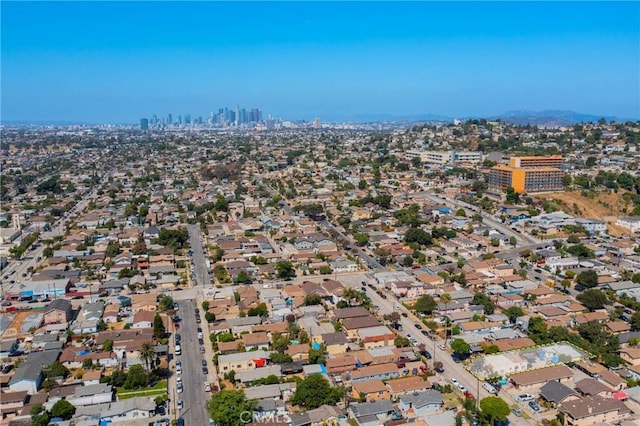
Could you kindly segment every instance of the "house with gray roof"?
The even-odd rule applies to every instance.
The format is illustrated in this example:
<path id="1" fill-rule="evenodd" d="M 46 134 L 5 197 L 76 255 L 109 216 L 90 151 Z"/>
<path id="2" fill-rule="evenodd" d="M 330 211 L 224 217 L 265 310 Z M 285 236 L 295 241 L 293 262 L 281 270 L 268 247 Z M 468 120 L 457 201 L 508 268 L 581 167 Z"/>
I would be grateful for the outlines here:
<path id="1" fill-rule="evenodd" d="M 439 391 L 430 389 L 422 392 L 403 395 L 399 399 L 399 407 L 403 414 L 407 414 L 411 413 L 417 416 L 434 413 L 442 409 L 444 405 L 443 396 Z"/>
<path id="2" fill-rule="evenodd" d="M 245 397 L 249 400 L 268 399 L 266 398 L 288 400 L 292 394 L 293 390 L 293 383 L 277 383 L 277 384 L 257 386 L 244 389 Z"/>
<path id="3" fill-rule="evenodd" d="M 9 387 L 11 392 L 22 391 L 26 391 L 30 394 L 34 394 L 38 392 L 44 378 L 43 369 L 46 366 L 56 361 L 60 355 L 60 351 L 44 351 L 42 352 L 34 352 L 30 353 L 25 361 L 21 363 L 9 382 Z"/>
<path id="4" fill-rule="evenodd" d="M 555 381 L 550 381 L 541 387 L 539 393 L 542 398 L 549 402 L 554 406 L 564 402 L 574 400 L 579 398 L 579 394 L 571 388 L 559 382 Z"/>
<path id="5" fill-rule="evenodd" d="M 151 398 L 145 397 L 136 397 L 103 404 L 85 406 L 80 406 L 76 408 L 75 418 L 80 421 L 97 418 L 102 421 L 107 422 L 124 422 L 135 419 L 137 420 L 151 417 L 155 414 L 156 404 Z"/>
<path id="6" fill-rule="evenodd" d="M 80 386 L 76 388 L 74 394 L 65 398 L 76 407 L 106 403 L 113 401 L 113 389 L 111 385 L 107 384 L 91 384 L 93 385 Z"/>
<path id="7" fill-rule="evenodd" d="M 385 421 L 390 418 L 395 411 L 395 407 L 390 400 L 378 400 L 376 401 L 351 404 L 348 409 L 350 417 L 355 418 L 360 425 L 370 426 L 384 424 Z"/>

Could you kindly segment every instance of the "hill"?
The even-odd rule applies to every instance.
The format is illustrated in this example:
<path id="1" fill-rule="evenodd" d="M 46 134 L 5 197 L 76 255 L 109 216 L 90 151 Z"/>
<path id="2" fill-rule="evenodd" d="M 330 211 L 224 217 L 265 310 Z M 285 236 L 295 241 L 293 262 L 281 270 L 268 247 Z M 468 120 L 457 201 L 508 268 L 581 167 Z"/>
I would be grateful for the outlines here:
<path id="1" fill-rule="evenodd" d="M 632 203 L 623 198 L 624 190 L 620 190 L 616 193 L 611 191 L 591 191 L 586 194 L 578 191 L 537 195 L 533 197 L 541 200 L 543 199 L 551 201 L 557 208 L 564 211 L 569 214 L 584 218 L 592 218 L 602 220 L 606 222 L 608 231 L 613 235 L 631 235 L 630 231 L 615 225 L 616 217 L 626 215 L 633 207 Z"/>

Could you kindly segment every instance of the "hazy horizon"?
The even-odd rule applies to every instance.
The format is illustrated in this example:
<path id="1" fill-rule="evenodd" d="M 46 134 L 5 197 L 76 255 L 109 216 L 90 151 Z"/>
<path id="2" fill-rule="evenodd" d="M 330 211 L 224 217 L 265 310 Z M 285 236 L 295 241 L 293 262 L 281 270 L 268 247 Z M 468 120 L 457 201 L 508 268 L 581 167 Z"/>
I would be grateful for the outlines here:
<path id="1" fill-rule="evenodd" d="M 264 115 L 293 119 L 337 121 L 364 115 L 475 117 L 489 117 L 513 110 L 569 110 L 584 114 L 640 119 L 640 2 L 497 3 L 471 2 L 350 3 L 150 2 L 57 3 L 2 2 L 2 22 L 2 121 L 62 121 L 96 123 L 134 123 L 141 117 L 172 115 L 206 116 L 221 107 L 261 108 Z"/>

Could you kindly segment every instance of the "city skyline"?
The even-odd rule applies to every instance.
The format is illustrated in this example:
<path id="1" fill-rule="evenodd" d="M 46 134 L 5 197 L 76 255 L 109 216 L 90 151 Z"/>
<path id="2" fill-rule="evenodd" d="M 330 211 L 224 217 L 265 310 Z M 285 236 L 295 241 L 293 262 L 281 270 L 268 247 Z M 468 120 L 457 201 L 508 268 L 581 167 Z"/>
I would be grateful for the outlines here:
<path id="1" fill-rule="evenodd" d="M 293 120 L 347 121 L 362 115 L 414 116 L 431 114 L 452 117 L 491 116 L 511 110 L 571 110 L 589 114 L 640 119 L 640 4 L 633 2 L 609 3 L 586 2 L 554 3 L 280 3 L 168 2 L 58 3 L 4 2 L 2 13 L 2 122 L 60 120 L 83 122 L 135 123 L 155 111 L 182 111 L 204 117 L 218 105 L 257 105 L 268 114 Z"/>

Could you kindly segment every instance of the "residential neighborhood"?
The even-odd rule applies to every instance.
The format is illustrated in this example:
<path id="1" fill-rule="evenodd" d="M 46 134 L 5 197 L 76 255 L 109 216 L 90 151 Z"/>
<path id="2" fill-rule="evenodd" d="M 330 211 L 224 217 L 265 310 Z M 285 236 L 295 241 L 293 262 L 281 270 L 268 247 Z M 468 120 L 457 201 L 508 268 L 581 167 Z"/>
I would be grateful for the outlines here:
<path id="1" fill-rule="evenodd" d="M 2 127 L 0 339 L 0 425 L 219 424 L 340 425 L 477 425 L 481 424 L 548 425 L 633 425 L 640 421 L 640 157 L 640 123 L 600 122 L 550 128 L 483 120 L 456 121 L 382 130 L 368 128 L 237 130 L 172 128 L 157 130 L 94 127 L 24 128 Z"/>

